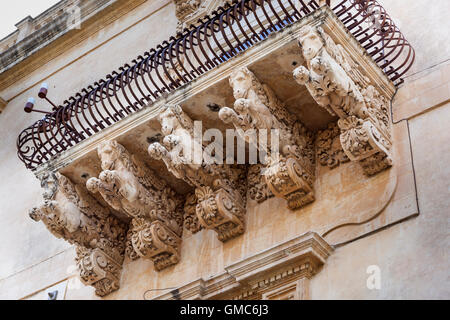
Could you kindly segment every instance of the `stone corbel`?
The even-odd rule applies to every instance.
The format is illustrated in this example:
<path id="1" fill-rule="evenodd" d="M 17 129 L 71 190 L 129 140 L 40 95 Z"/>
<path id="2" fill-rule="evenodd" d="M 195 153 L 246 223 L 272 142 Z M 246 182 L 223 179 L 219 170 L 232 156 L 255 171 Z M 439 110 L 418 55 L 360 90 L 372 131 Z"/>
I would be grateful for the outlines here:
<path id="1" fill-rule="evenodd" d="M 189 215 L 189 225 L 194 233 L 198 231 L 197 221 L 203 228 L 215 230 L 221 241 L 225 241 L 244 233 L 244 220 L 247 186 L 244 167 L 212 163 L 208 163 L 203 159 L 199 161 L 195 159 L 200 155 L 195 155 L 196 150 L 203 154 L 205 148 L 200 141 L 196 141 L 194 134 L 194 127 L 192 119 L 177 105 L 172 105 L 159 115 L 158 120 L 160 121 L 164 138 L 163 145 L 157 142 L 150 145 L 148 151 L 152 158 L 163 161 L 170 172 L 176 177 L 183 180 L 195 188 L 195 194 L 197 201 L 195 212 L 196 218 L 192 216 L 193 211 L 186 211 L 186 209 L 192 210 L 193 206 L 185 206 L 185 215 Z M 188 151 L 192 155 L 192 159 L 187 156 Z"/>
<path id="2" fill-rule="evenodd" d="M 309 232 L 259 253 L 248 256 L 243 259 L 225 267 L 225 271 L 205 280 L 201 278 L 155 298 L 161 300 L 181 299 L 186 300 L 218 300 L 222 299 L 231 300 L 305 300 L 310 299 L 311 295 L 309 283 L 310 279 L 321 270 L 327 259 L 333 252 L 333 248 L 321 237 L 317 233 Z"/>
<path id="3" fill-rule="evenodd" d="M 288 201 L 288 207 L 292 210 L 298 209 L 314 201 L 313 185 L 315 177 L 315 159 L 313 134 L 306 129 L 293 115 L 289 113 L 284 105 L 269 87 L 259 81 L 248 68 L 244 67 L 234 71 L 230 77 L 230 84 L 233 89 L 235 100 L 234 109 L 224 107 L 219 113 L 220 119 L 226 123 L 232 123 L 237 130 L 243 134 L 242 138 L 268 155 L 265 167 L 261 171 L 271 192 L 267 193 L 263 190 L 255 190 L 252 186 L 253 194 L 257 194 L 260 200 L 268 198 L 271 193 Z M 258 132 L 265 130 L 267 134 L 267 146 L 264 150 L 262 145 L 256 141 L 252 141 L 246 133 L 251 130 Z M 270 149 L 278 143 L 273 139 L 278 139 L 279 150 Z M 251 181 L 255 182 L 253 176 Z"/>
<path id="4" fill-rule="evenodd" d="M 101 297 L 105 296 L 114 291 L 118 290 L 120 287 L 120 278 L 122 267 L 122 261 L 117 261 L 111 257 L 102 250 L 98 248 L 92 249 L 78 246 L 76 252 L 76 263 L 80 271 L 80 279 L 85 285 L 94 286 L 96 295 Z"/>
<path id="5" fill-rule="evenodd" d="M 341 45 L 337 45 L 320 27 L 305 26 L 300 31 L 299 43 L 307 66 L 301 66 L 294 70 L 294 78 L 301 85 L 305 85 L 311 95 L 321 107 L 325 108 L 331 115 L 337 115 L 340 119 L 338 123 L 341 133 L 340 139 L 343 150 L 350 161 L 359 161 L 367 175 L 376 174 L 392 165 L 392 147 L 387 100 L 370 84 L 370 80 L 362 73 L 359 67 L 347 53 Z"/>
<path id="6" fill-rule="evenodd" d="M 124 223 L 111 214 L 110 210 L 99 203 L 79 186 L 74 185 L 70 180 L 61 174 L 47 173 L 42 177 L 41 184 L 44 189 L 44 202 L 30 211 L 30 217 L 36 221 L 42 221 L 54 236 L 65 240 L 77 246 L 77 254 L 76 261 L 80 271 L 80 277 L 83 283 L 95 287 L 97 295 L 104 296 L 118 289 L 120 284 L 120 275 L 124 257 L 127 227 Z"/>
<path id="7" fill-rule="evenodd" d="M 128 233 L 126 251 L 128 256 L 133 260 L 140 257 L 152 260 L 155 264 L 155 269 L 159 271 L 166 267 L 178 262 L 183 225 L 183 198 L 178 195 L 161 179 L 156 176 L 154 172 L 136 159 L 121 145 L 114 141 L 108 141 L 101 144 L 98 148 L 98 155 L 101 161 L 103 171 L 99 174 L 99 178 L 92 178 L 87 181 L 87 189 L 94 193 L 100 193 L 107 203 L 114 209 L 122 212 L 132 219 Z M 170 236 L 178 244 L 171 246 L 162 244 L 163 233 Z"/>

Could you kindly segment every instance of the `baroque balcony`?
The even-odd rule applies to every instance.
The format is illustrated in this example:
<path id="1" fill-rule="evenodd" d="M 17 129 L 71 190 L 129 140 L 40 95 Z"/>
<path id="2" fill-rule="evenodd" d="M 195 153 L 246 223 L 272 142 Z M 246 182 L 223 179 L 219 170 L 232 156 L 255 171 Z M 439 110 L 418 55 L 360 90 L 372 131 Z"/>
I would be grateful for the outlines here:
<path id="1" fill-rule="evenodd" d="M 318 212 L 305 232 L 313 232 L 299 238 L 289 249 L 271 249 L 257 257 L 258 275 L 277 274 L 282 271 L 267 269 L 265 257 L 282 256 L 280 267 L 292 268 L 293 261 L 303 266 L 308 265 L 308 272 L 299 272 L 298 278 L 310 278 L 333 250 L 321 237 L 338 242 L 346 241 L 339 232 L 344 227 L 363 224 L 377 217 L 386 206 L 374 203 L 367 211 L 358 202 L 367 196 L 361 193 L 349 197 L 350 190 L 326 190 L 318 185 L 332 176 L 332 170 L 341 170 L 342 176 L 361 176 L 351 187 L 369 192 L 375 200 L 389 202 L 395 190 L 397 181 L 390 169 L 395 162 L 389 101 L 414 61 L 414 51 L 382 7 L 374 0 L 346 0 L 333 4 L 329 1 L 245 0 L 232 1 L 192 22 L 193 7 L 190 16 L 178 12 L 180 33 L 79 92 L 21 133 L 17 141 L 19 159 L 43 182 L 44 202 L 29 213 L 33 219 L 44 222 L 53 234 L 77 245 L 77 262 L 83 282 L 95 287 L 98 295 L 104 296 L 119 288 L 121 267 L 126 255 L 132 260 L 140 258 L 151 260 L 157 272 L 182 262 L 182 248 L 185 233 L 195 234 L 205 230 L 213 230 L 222 243 L 245 235 L 248 203 L 256 206 L 273 197 L 285 201 L 289 211 Z M 203 129 L 214 128 L 224 133 L 227 129 L 280 129 L 281 157 L 264 164 L 233 165 L 225 164 L 187 163 L 173 152 L 177 144 L 192 143 L 195 149 L 194 120 L 201 120 Z M 252 259 L 230 266 L 228 275 L 237 274 L 233 279 L 218 277 L 216 281 L 228 283 L 231 291 L 210 293 L 210 297 L 242 297 L 241 279 L 256 285 L 260 279 L 247 269 L 256 263 Z M 334 197 L 352 210 L 327 213 L 325 202 Z M 278 292 L 266 291 L 263 287 L 250 294 L 262 297 L 278 296 Z M 336 168 L 345 163 L 354 163 L 360 172 L 352 174 L 355 168 Z M 285 252 L 301 249 L 295 259 Z M 200 142 L 198 146 L 204 153 L 208 147 Z M 402 220 L 403 215 L 382 220 Z M 192 285 L 184 288 L 191 293 Z"/>
<path id="2" fill-rule="evenodd" d="M 229 7 L 220 8 L 210 17 L 203 17 L 197 26 L 185 29 L 183 33 L 140 55 L 136 59 L 82 90 L 59 105 L 53 112 L 24 130 L 18 137 L 17 144 L 19 158 L 28 168 L 33 170 L 90 137 L 140 110 L 155 104 L 168 94 L 183 88 L 197 78 L 225 63 L 267 39 L 272 34 L 288 28 L 320 8 L 316 1 L 291 1 L 287 0 L 257 1 L 242 1 Z M 375 1 L 344 0 L 337 4 L 332 10 L 340 20 L 394 84 L 401 85 L 403 75 L 408 71 L 414 61 L 414 51 L 382 7 Z"/>

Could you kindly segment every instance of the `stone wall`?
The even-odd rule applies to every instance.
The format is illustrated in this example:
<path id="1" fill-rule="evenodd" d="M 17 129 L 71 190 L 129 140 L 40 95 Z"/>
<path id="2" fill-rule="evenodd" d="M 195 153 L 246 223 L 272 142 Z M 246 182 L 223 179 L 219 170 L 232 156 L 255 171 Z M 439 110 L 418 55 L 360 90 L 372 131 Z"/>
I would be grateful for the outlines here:
<path id="1" fill-rule="evenodd" d="M 448 51 L 441 46 L 447 46 L 446 33 L 450 26 L 446 14 L 450 9 L 449 1 L 403 0 L 383 0 L 382 3 L 417 51 L 417 63 L 395 97 L 393 108 L 395 142 L 401 155 L 409 155 L 411 147 L 413 157 L 399 162 L 399 175 L 414 166 L 419 211 L 419 215 L 348 243 L 339 244 L 322 269 L 311 281 L 311 295 L 312 299 L 450 298 L 449 286 L 443 285 L 447 281 L 448 257 L 448 220 L 450 171 L 446 165 L 450 161 L 449 134 L 446 125 L 450 117 L 448 99 L 450 95 Z M 0 298 L 11 299 L 29 298 L 40 299 L 55 286 L 65 299 L 96 299 L 93 288 L 78 283 L 74 263 L 74 249 L 62 240 L 57 240 L 40 224 L 34 223 L 28 216 L 27 211 L 41 200 L 41 191 L 39 182 L 16 157 L 15 140 L 21 130 L 38 117 L 22 113 L 23 105 L 27 98 L 36 94 L 42 81 L 49 82 L 51 100 L 61 101 L 83 86 L 96 80 L 108 72 L 175 33 L 177 23 L 174 5 L 168 1 L 146 1 L 118 19 L 105 24 L 102 29 L 62 53 L 56 58 L 0 91 L 0 96 L 9 103 L 0 116 L 1 155 L 0 214 L 2 221 L 0 237 Z M 143 299 L 162 294 L 151 290 L 175 287 L 200 278 L 207 278 L 221 273 L 226 266 L 274 245 L 309 231 L 307 227 L 318 215 L 287 212 L 283 199 L 273 198 L 260 205 L 249 203 L 247 230 L 243 236 L 222 244 L 213 231 L 204 231 L 184 238 L 182 249 L 182 261 L 175 267 L 156 274 L 149 260 L 125 261 L 121 282 L 121 289 L 106 299 Z M 371 265 L 379 266 L 381 273 L 381 290 L 369 290 L 366 285 L 367 269 Z M 399 216 L 416 208 L 404 207 L 416 203 L 415 199 L 406 202 L 396 201 L 399 205 L 394 208 Z M 398 185 L 397 193 L 414 190 L 414 179 Z M 351 189 L 336 170 L 335 183 Z M 352 170 L 351 163 L 337 170 Z"/>

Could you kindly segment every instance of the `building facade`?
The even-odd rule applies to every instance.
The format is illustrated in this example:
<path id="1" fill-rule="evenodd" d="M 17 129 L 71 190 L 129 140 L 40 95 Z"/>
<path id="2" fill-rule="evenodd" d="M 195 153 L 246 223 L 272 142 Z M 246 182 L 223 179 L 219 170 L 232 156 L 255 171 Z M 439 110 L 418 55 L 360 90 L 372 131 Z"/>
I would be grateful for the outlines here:
<path id="1" fill-rule="evenodd" d="M 236 1 L 220 0 L 63 0 L 37 17 L 28 17 L 17 24 L 17 31 L 0 41 L 1 218 L 0 299 L 283 299 L 450 299 L 448 268 L 450 185 L 450 132 L 446 127 L 449 120 L 450 70 L 448 37 L 450 4 L 445 0 L 335 0 L 331 1 L 251 0 Z"/>

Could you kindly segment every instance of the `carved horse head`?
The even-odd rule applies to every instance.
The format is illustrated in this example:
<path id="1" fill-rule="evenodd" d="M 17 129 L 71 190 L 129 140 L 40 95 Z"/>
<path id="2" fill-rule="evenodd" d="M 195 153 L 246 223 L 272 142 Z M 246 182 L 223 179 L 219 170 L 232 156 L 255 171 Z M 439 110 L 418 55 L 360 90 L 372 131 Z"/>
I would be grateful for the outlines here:
<path id="1" fill-rule="evenodd" d="M 298 39 L 299 46 L 301 47 L 304 57 L 308 63 L 318 55 L 326 45 L 325 40 L 323 36 L 323 30 L 319 27 L 306 26 L 300 29 L 300 35 Z"/>
<path id="2" fill-rule="evenodd" d="M 174 133 L 178 129 L 185 129 L 189 131 L 191 130 L 193 126 L 192 121 L 183 111 L 179 105 L 169 105 L 166 110 L 159 115 L 158 119 L 161 124 L 162 129 L 161 130 L 163 135 L 166 136 Z"/>

